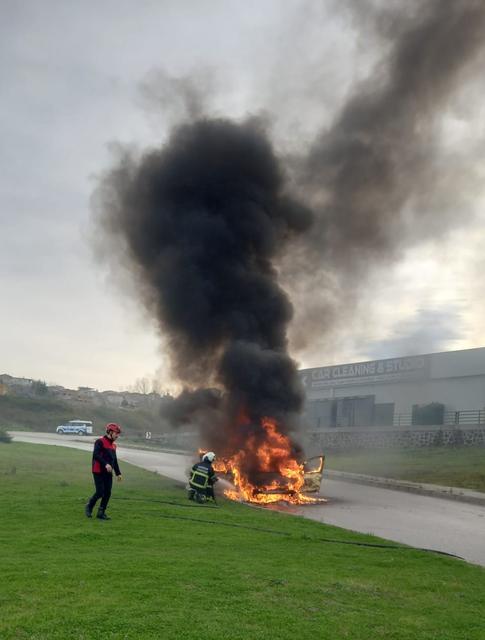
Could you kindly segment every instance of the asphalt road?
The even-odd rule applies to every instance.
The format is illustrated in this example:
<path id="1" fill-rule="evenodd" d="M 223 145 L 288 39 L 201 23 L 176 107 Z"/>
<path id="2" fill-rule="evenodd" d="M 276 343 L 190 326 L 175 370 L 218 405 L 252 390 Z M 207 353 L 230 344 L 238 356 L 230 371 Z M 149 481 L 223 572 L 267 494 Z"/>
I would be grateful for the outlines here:
<path id="1" fill-rule="evenodd" d="M 341 481 L 324 479 L 322 485 L 322 495 L 328 500 L 327 504 L 299 507 L 282 507 L 284 511 L 325 523 L 364 533 L 368 533 L 416 547 L 436 550 L 459 556 L 469 562 L 485 566 L 485 506 L 391 490 L 386 488 L 367 486 Z M 119 459 L 182 482 L 186 481 L 188 468 L 192 462 L 191 457 L 170 453 L 128 448 L 119 443 L 118 452 Z M 41 433 L 15 432 L 13 439 L 28 442 L 66 446 L 91 451 L 94 438 Z"/>

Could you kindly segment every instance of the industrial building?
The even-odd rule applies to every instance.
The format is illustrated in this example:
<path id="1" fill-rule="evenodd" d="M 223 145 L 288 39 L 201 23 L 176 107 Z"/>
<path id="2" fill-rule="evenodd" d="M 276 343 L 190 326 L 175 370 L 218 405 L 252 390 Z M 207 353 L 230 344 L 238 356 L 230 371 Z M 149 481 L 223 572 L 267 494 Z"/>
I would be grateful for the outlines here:
<path id="1" fill-rule="evenodd" d="M 395 358 L 306 369 L 299 372 L 306 395 L 305 416 L 309 429 L 324 429 L 336 427 L 433 425 L 470 424 L 485 424 L 485 347 L 464 350 Z"/>

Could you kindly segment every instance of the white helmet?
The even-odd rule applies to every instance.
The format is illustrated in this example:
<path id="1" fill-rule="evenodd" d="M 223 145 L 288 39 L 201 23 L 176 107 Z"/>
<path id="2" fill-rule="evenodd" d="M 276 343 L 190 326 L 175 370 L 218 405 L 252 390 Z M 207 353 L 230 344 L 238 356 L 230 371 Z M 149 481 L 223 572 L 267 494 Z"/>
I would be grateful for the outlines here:
<path id="1" fill-rule="evenodd" d="M 216 454 L 214 452 L 210 451 L 206 453 L 205 453 L 202 459 L 203 461 L 207 461 L 212 463 L 215 459 L 216 458 Z"/>

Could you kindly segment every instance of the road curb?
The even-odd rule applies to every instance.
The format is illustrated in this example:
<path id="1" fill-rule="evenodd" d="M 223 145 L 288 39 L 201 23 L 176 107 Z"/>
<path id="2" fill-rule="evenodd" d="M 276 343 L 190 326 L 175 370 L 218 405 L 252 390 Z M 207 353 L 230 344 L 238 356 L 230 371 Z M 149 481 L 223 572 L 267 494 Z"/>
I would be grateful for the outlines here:
<path id="1" fill-rule="evenodd" d="M 379 487 L 441 498 L 455 500 L 467 503 L 476 504 L 485 506 L 485 493 L 454 487 L 448 487 L 430 484 L 413 482 L 346 472 L 325 469 L 324 474 L 324 479 L 327 478 L 353 483 Z"/>

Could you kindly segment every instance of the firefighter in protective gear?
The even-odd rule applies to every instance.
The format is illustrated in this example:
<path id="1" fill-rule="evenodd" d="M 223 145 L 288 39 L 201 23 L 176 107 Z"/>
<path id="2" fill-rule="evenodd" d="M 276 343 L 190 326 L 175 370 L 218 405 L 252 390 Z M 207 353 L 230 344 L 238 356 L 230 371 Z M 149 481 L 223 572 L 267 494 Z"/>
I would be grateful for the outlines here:
<path id="1" fill-rule="evenodd" d="M 121 428 L 115 423 L 110 423 L 106 425 L 106 435 L 95 441 L 92 460 L 92 471 L 95 488 L 95 492 L 91 497 L 85 507 L 85 513 L 87 517 L 92 517 L 92 513 L 97 501 L 101 500 L 96 518 L 103 520 L 111 519 L 105 514 L 111 494 L 113 473 L 114 472 L 119 482 L 122 478 L 117 459 L 115 442 L 121 433 Z"/>
<path id="2" fill-rule="evenodd" d="M 215 502 L 215 498 L 213 486 L 217 480 L 212 464 L 216 457 L 215 452 L 206 452 L 203 456 L 201 461 L 193 465 L 190 475 L 189 482 L 190 491 L 189 492 L 189 496 L 192 500 L 195 494 L 205 495 L 206 498 L 212 498 Z"/>

